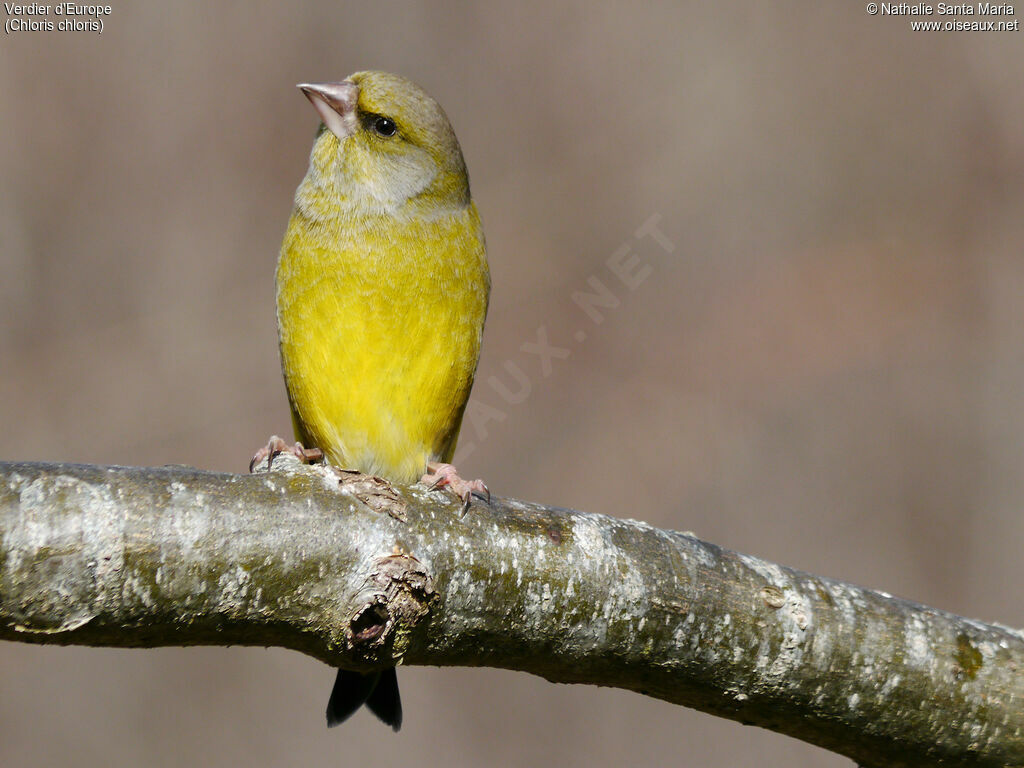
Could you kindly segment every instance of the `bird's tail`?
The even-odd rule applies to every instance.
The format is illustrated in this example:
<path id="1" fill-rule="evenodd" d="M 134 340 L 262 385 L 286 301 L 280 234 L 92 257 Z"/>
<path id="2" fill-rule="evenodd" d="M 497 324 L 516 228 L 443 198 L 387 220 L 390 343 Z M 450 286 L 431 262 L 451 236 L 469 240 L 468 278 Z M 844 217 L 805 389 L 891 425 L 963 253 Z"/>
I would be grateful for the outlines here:
<path id="1" fill-rule="evenodd" d="M 395 667 L 367 674 L 339 669 L 330 697 L 326 713 L 328 726 L 333 727 L 346 720 L 364 704 L 382 721 L 396 731 L 400 731 L 402 720 L 402 708 Z"/>

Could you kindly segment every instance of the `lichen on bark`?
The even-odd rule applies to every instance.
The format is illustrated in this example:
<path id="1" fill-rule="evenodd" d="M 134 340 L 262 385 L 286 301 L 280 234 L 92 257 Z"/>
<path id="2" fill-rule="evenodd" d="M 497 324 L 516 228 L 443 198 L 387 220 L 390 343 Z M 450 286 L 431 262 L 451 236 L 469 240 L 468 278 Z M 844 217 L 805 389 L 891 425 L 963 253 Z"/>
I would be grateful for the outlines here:
<path id="1" fill-rule="evenodd" d="M 208 644 L 279 645 L 309 654 L 333 666 L 363 669 L 402 664 L 494 666 L 531 672 L 553 681 L 618 686 L 794 736 L 852 757 L 864 766 L 1024 765 L 1024 633 L 967 619 L 877 592 L 805 573 L 640 522 L 504 499 L 476 505 L 462 516 L 459 501 L 418 486 L 392 488 L 372 478 L 319 466 L 305 466 L 281 456 L 271 472 L 245 476 L 208 473 L 186 467 L 142 468 L 0 463 L 0 639 L 28 642 L 138 647 Z"/>

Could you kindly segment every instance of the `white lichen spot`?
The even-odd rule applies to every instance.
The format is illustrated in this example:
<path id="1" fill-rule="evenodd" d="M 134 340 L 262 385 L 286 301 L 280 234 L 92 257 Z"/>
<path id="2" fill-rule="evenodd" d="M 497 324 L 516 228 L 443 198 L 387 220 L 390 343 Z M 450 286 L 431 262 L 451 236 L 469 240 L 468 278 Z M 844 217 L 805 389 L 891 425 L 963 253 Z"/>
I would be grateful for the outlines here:
<path id="1" fill-rule="evenodd" d="M 859 693 L 854 693 L 849 696 L 848 701 L 848 705 L 851 710 L 855 710 L 859 704 L 860 698 Z"/>
<path id="2" fill-rule="evenodd" d="M 603 562 L 606 555 L 612 554 L 609 550 L 610 546 L 605 537 L 605 531 L 599 523 L 588 516 L 580 516 L 573 519 L 573 539 L 576 545 L 580 549 L 594 562 Z"/>
<path id="3" fill-rule="evenodd" d="M 888 678 L 882 686 L 879 693 L 883 696 L 888 696 L 898 687 L 902 677 L 898 674 L 895 674 Z"/>
<path id="4" fill-rule="evenodd" d="M 712 567 L 717 564 L 717 560 L 715 556 L 704 543 L 691 534 L 690 535 L 692 546 L 691 551 L 696 561 L 696 565 L 703 565 L 707 567 Z M 689 557 L 684 559 L 689 563 Z"/>
<path id="5" fill-rule="evenodd" d="M 808 610 L 808 606 L 802 602 L 795 602 L 792 607 L 792 613 L 793 619 L 796 625 L 800 630 L 805 631 L 809 623 L 809 619 L 807 614 Z"/>
<path id="6" fill-rule="evenodd" d="M 250 575 L 242 566 L 237 566 L 233 569 L 225 572 L 218 580 L 218 588 L 220 593 L 228 600 L 238 600 L 245 599 L 248 593 L 248 586 L 251 579 Z"/>
<path id="7" fill-rule="evenodd" d="M 673 642 L 676 647 L 682 647 L 687 636 L 687 634 L 682 626 L 678 626 L 673 633 Z"/>
<path id="8" fill-rule="evenodd" d="M 907 625 L 905 635 L 906 661 L 908 665 L 922 667 L 927 665 L 931 655 L 926 622 L 919 616 L 913 615 Z"/>
<path id="9" fill-rule="evenodd" d="M 799 587 L 804 585 L 793 585 L 784 570 L 778 565 L 747 555 L 739 555 L 740 561 L 771 584 L 784 591 L 785 604 L 773 613 L 771 618 L 780 625 L 783 633 L 782 642 L 774 658 L 772 658 L 765 674 L 775 677 L 785 677 L 803 661 L 806 631 L 812 620 L 811 604 Z M 763 669 L 768 661 L 769 648 L 762 646 L 757 662 L 758 668 Z"/>

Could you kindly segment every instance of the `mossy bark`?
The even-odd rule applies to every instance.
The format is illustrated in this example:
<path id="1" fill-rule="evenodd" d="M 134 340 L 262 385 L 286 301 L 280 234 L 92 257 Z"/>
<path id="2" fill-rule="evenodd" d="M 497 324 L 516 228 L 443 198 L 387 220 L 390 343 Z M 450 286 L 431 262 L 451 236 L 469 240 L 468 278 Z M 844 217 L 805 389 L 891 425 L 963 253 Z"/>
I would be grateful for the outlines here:
<path id="1" fill-rule="evenodd" d="M 690 536 L 632 521 L 497 498 L 460 516 L 460 501 L 419 486 L 391 488 L 380 480 L 280 457 L 271 471 L 247 476 L 208 473 L 186 467 L 139 468 L 0 463 L 0 639 L 26 642 L 137 647 L 208 644 L 277 645 L 307 653 L 333 666 L 366 669 L 398 663 L 498 667 L 527 671 L 556 681 L 621 687 L 803 739 L 851 757 L 863 766 L 1024 765 L 1024 632 L 968 619 L 719 548 Z"/>

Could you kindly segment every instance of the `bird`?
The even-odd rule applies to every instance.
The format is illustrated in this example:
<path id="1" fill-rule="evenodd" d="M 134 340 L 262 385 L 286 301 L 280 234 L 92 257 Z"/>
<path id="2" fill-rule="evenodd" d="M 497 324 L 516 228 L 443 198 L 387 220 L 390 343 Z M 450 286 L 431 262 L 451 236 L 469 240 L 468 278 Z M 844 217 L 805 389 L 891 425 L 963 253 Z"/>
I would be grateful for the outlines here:
<path id="1" fill-rule="evenodd" d="M 484 482 L 462 480 L 451 463 L 479 358 L 490 293 L 490 279 L 484 235 L 460 145 L 443 108 L 421 88 L 404 77 L 380 71 L 361 71 L 341 81 L 298 84 L 321 118 L 306 174 L 297 189 L 276 269 L 276 306 L 281 362 L 296 440 L 292 447 L 275 436 L 254 457 L 250 467 L 287 449 L 306 461 L 318 459 L 400 483 L 421 482 L 448 489 L 463 499 L 463 514 L 474 496 L 490 497 Z M 339 669 L 326 712 L 329 727 L 343 722 L 363 705 L 396 731 L 401 727 L 402 709 L 395 668 L 369 673 Z"/>

